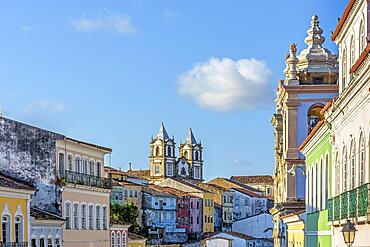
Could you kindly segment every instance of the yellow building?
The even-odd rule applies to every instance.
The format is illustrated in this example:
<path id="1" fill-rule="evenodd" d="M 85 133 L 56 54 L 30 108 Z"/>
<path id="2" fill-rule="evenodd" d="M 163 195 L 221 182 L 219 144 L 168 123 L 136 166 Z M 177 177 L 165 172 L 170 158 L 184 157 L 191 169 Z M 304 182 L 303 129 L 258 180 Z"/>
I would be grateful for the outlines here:
<path id="1" fill-rule="evenodd" d="M 147 239 L 139 235 L 129 232 L 128 235 L 128 247 L 146 247 L 146 241 Z"/>
<path id="2" fill-rule="evenodd" d="M 284 224 L 286 224 L 287 228 L 287 246 L 304 247 L 305 245 L 305 223 L 304 219 L 305 215 L 305 210 L 300 211 L 296 212 L 286 215 L 282 216 L 281 218 Z"/>
<path id="3" fill-rule="evenodd" d="M 2 223 L 0 226 L 0 230 L 2 234 L 0 234 L 0 243 L 20 243 L 28 242 L 30 233 L 30 204 L 31 196 L 35 191 L 34 189 L 24 184 L 10 178 L 0 173 L 0 205 L 1 219 Z"/>

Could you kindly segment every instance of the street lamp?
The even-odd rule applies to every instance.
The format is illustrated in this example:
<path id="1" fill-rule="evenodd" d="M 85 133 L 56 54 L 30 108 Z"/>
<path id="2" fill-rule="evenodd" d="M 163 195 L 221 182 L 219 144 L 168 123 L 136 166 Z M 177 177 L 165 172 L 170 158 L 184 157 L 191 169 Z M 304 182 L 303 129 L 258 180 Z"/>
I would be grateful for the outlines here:
<path id="1" fill-rule="evenodd" d="M 347 221 L 344 225 L 342 230 L 341 231 L 343 235 L 344 240 L 348 247 L 352 246 L 353 243 L 355 239 L 355 235 L 357 230 L 354 225 L 350 220 L 347 220 Z"/>

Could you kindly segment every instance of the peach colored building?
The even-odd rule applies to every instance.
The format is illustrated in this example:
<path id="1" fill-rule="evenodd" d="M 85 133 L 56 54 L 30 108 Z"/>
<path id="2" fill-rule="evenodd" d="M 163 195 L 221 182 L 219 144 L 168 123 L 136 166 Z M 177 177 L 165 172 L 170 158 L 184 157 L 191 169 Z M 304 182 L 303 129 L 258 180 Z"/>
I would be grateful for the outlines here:
<path id="1" fill-rule="evenodd" d="M 111 149 L 69 138 L 57 141 L 57 169 L 59 172 L 58 181 L 62 186 L 62 214 L 66 221 L 63 232 L 63 245 L 66 247 L 108 247 L 110 243 L 109 217 L 110 194 L 112 183 L 110 178 L 106 178 L 104 172 L 104 163 L 105 155 L 111 153 Z"/>

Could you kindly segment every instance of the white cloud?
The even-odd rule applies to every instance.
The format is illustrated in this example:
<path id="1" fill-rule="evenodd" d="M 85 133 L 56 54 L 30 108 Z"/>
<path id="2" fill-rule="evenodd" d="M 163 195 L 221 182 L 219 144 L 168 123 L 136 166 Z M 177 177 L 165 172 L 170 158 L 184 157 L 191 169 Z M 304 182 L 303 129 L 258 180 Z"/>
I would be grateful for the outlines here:
<path id="1" fill-rule="evenodd" d="M 195 64 L 191 70 L 178 77 L 178 89 L 179 93 L 190 98 L 197 103 L 200 107 L 223 112 L 236 110 L 251 109 L 257 108 L 269 100 L 271 94 L 269 86 L 269 81 L 271 73 L 265 62 L 257 60 L 253 58 L 247 59 L 234 60 L 227 58 L 220 59 L 211 57 L 208 61 Z"/>
<path id="2" fill-rule="evenodd" d="M 55 100 L 42 100 L 35 103 L 29 105 L 24 108 L 24 112 L 29 113 L 31 113 L 36 112 L 41 110 L 50 112 L 57 113 L 65 112 L 66 110 L 66 106 L 62 103 Z"/>
<path id="3" fill-rule="evenodd" d="M 133 33 L 136 31 L 131 22 L 130 16 L 123 14 L 113 14 L 108 12 L 100 16 L 92 18 L 83 17 L 79 19 L 72 22 L 72 26 L 79 31 L 86 32 L 101 31 L 101 30 L 120 33 L 121 34 L 128 34 Z"/>

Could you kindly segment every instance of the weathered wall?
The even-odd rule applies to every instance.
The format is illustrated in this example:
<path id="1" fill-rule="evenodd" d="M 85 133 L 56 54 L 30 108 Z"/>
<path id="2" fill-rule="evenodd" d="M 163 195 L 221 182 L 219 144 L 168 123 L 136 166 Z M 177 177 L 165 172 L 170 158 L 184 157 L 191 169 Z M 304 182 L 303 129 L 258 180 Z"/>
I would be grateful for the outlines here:
<path id="1" fill-rule="evenodd" d="M 5 174 L 16 179 L 22 180 L 31 184 L 37 188 L 32 204 L 33 206 L 61 215 L 61 190 L 55 185 L 56 179 L 56 140 L 65 138 L 63 136 L 49 131 L 34 127 L 12 120 L 6 118 L 0 117 L 0 171 Z"/>

